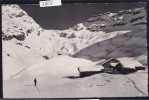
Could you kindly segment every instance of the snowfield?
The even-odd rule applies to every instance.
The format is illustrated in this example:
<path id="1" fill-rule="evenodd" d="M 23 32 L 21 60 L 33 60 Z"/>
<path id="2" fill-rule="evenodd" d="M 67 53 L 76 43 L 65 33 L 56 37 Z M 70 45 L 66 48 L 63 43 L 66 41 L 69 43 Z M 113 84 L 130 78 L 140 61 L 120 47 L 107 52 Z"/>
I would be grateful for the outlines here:
<path id="1" fill-rule="evenodd" d="M 4 97 L 11 98 L 78 98 L 83 97 L 81 98 L 92 97 L 143 97 L 148 96 L 147 89 L 147 82 L 148 78 L 147 73 L 141 72 L 142 73 L 137 73 L 125 75 L 114 75 L 103 73 L 83 78 L 77 78 L 77 76 L 78 75 L 73 74 L 69 74 L 64 76 L 59 74 L 60 75 L 44 75 L 40 77 L 36 77 L 38 82 L 37 83 L 37 89 L 34 85 L 33 80 L 35 77 L 17 79 L 4 81 Z M 70 77 L 72 76 L 76 76 L 76 77 Z"/>
<path id="2" fill-rule="evenodd" d="M 3 80 L 3 90 L 4 98 L 82 98 L 111 97 L 144 97 L 148 96 L 147 90 L 148 82 L 147 50 L 147 44 L 146 9 L 145 7 L 141 8 L 120 11 L 116 13 L 112 13 L 108 12 L 103 14 L 99 14 L 89 19 L 85 22 L 79 23 L 73 27 L 65 30 L 46 30 L 41 27 L 24 11 L 17 5 L 2 5 L 2 38 Z M 78 67 L 83 66 L 83 70 L 90 69 L 89 67 L 97 66 L 96 64 L 100 63 L 114 57 L 122 61 L 125 65 L 129 61 L 129 67 L 134 67 L 134 65 L 142 65 L 146 67 L 146 71 L 140 71 L 126 75 L 120 74 L 111 74 L 103 73 L 97 74 L 82 78 L 79 78 L 79 74 Z M 34 86 L 34 78 L 38 79 L 37 80 L 37 87 Z"/>

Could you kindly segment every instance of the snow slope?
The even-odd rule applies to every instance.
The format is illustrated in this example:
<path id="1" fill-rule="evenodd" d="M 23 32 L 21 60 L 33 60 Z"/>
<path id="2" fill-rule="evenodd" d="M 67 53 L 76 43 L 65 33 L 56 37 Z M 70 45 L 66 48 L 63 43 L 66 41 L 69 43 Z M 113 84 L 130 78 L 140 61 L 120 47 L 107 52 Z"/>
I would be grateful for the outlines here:
<path id="1" fill-rule="evenodd" d="M 40 77 L 44 75 L 44 76 L 47 75 L 47 76 L 50 75 L 55 75 L 59 74 L 63 75 L 63 73 L 65 77 L 66 74 L 72 74 L 76 73 L 79 74 L 78 71 L 78 66 L 84 66 L 91 65 L 95 65 L 96 63 L 85 59 L 71 58 L 73 57 L 63 56 L 60 56 L 56 57 L 52 58 L 54 59 L 49 60 L 36 64 L 33 65 L 28 68 L 20 75 L 16 76 L 16 78 L 21 77 Z"/>
<path id="2" fill-rule="evenodd" d="M 33 81 L 34 77 L 32 77 L 14 80 L 10 80 L 4 81 L 4 87 L 3 85 L 4 90 L 3 95 L 4 93 L 4 98 L 75 98 L 83 98 L 112 97 L 144 97 L 148 96 L 147 90 L 148 92 L 147 86 L 148 82 L 147 81 L 147 73 L 139 73 L 124 75 L 118 75 L 102 73 L 101 74 L 97 74 L 89 77 L 81 78 L 69 78 L 61 76 L 62 75 L 57 76 L 45 75 L 47 76 L 36 77 L 38 82 L 37 83 L 37 89 L 34 85 Z"/>

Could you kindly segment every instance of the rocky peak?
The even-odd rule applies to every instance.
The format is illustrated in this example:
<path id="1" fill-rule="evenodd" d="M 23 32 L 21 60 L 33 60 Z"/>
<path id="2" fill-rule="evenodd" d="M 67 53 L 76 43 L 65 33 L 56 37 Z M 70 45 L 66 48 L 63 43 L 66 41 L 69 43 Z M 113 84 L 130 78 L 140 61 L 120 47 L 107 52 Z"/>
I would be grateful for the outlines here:
<path id="1" fill-rule="evenodd" d="M 129 10 L 124 10 L 120 11 L 117 13 L 105 12 L 107 13 L 96 15 L 93 17 L 88 19 L 87 22 L 84 23 L 88 30 L 93 31 L 100 31 L 100 30 L 104 31 L 109 32 L 119 29 L 119 27 L 122 27 L 131 26 L 126 28 L 128 29 L 132 29 L 131 28 L 136 25 L 141 25 L 146 24 L 146 8 L 142 7 L 144 8 L 140 8 Z M 104 27 L 103 25 L 104 23 Z"/>
<path id="2" fill-rule="evenodd" d="M 10 40 L 15 38 L 16 39 L 21 41 L 25 40 L 25 39 L 28 35 L 32 33 L 33 34 L 39 35 L 43 33 L 43 29 L 30 17 L 29 17 L 27 13 L 21 9 L 18 5 L 2 5 L 2 30 L 4 34 L 2 35 L 2 39 L 5 40 Z"/>

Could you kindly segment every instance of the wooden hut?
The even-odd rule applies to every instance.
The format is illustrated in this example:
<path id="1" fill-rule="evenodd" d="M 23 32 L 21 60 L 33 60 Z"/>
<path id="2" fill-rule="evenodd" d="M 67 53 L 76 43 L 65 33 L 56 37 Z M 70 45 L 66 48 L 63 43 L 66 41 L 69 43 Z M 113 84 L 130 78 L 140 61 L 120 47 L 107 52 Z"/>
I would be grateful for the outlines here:
<path id="1" fill-rule="evenodd" d="M 125 59 L 120 59 L 112 58 L 108 60 L 100 63 L 105 69 L 105 72 L 108 73 L 120 73 L 127 74 L 132 72 L 136 72 L 138 70 L 142 70 L 140 69 L 145 70 L 145 66 L 144 68 L 143 65 L 137 61 Z"/>
<path id="2" fill-rule="evenodd" d="M 95 65 L 93 66 L 80 66 L 78 67 L 79 75 L 80 77 L 84 77 L 88 76 L 99 73 L 104 72 L 104 67 L 100 65 Z"/>
<path id="3" fill-rule="evenodd" d="M 144 68 L 142 64 L 140 62 L 132 60 L 121 60 L 119 59 L 121 65 L 119 65 L 123 67 L 121 71 L 122 73 L 127 74 L 132 72 L 136 72 L 138 70 L 140 69 L 138 68 L 142 69 L 140 68 Z"/>
<path id="4" fill-rule="evenodd" d="M 104 68 L 105 70 L 104 71 L 108 73 L 114 73 L 118 70 L 115 69 L 119 66 L 116 66 L 120 63 L 119 60 L 115 59 L 116 58 L 112 58 L 108 60 L 101 63 L 100 63 Z"/>

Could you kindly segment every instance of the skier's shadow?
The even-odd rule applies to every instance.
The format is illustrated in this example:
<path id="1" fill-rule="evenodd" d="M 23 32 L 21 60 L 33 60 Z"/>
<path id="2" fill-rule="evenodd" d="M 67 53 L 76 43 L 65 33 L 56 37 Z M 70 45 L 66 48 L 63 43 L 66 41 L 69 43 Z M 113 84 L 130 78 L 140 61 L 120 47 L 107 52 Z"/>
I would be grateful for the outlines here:
<path id="1" fill-rule="evenodd" d="M 40 94 L 40 91 L 38 87 L 36 86 L 35 86 L 37 89 Z"/>
<path id="2" fill-rule="evenodd" d="M 39 93 L 40 93 L 40 91 L 38 87 L 34 85 L 23 85 L 26 86 L 35 86 Z"/>

